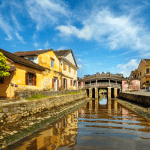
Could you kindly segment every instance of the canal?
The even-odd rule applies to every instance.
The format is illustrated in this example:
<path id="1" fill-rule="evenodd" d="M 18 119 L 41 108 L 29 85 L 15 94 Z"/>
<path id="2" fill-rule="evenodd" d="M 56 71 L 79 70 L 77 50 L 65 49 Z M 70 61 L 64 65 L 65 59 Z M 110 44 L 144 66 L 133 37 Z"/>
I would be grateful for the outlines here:
<path id="1" fill-rule="evenodd" d="M 7 147 L 6 149 L 11 150 L 55 150 L 82 150 L 86 149 L 91 150 L 135 150 L 150 150 L 150 121 L 130 110 L 119 103 L 114 99 L 108 100 L 106 95 L 101 95 L 99 100 L 92 100 L 87 103 L 83 106 L 67 115 L 63 117 L 53 124 L 50 125 L 20 141 L 12 145 Z"/>

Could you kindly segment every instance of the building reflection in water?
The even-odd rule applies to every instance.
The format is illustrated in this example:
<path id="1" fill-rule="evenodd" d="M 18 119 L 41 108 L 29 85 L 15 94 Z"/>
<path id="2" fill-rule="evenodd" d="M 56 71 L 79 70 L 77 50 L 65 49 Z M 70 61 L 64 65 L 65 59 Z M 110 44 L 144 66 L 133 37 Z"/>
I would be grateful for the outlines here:
<path id="1" fill-rule="evenodd" d="M 71 147 L 76 144 L 76 140 L 75 138 L 77 135 L 77 130 L 78 114 L 78 110 L 69 115 L 68 114 L 66 118 L 61 119 L 54 124 L 55 125 L 50 125 L 50 128 L 45 130 L 45 131 L 40 132 L 40 134 L 37 134 L 36 137 L 31 140 L 28 141 L 22 144 L 24 145 L 20 147 L 16 150 L 55 150 L 59 147 L 63 147 L 67 145 L 69 146 L 67 147 Z"/>
<path id="2" fill-rule="evenodd" d="M 129 110 L 122 105 L 118 103 L 116 99 L 111 100 L 109 99 L 104 95 L 102 95 L 100 99 L 92 100 L 90 101 L 85 105 L 63 118 L 59 120 L 54 124 L 49 126 L 48 129 L 46 129 L 41 132 L 36 134 L 36 136 L 26 139 L 29 141 L 22 143 L 24 144 L 17 149 L 18 150 L 54 150 L 63 148 L 66 149 L 74 149 L 78 144 L 79 146 L 78 140 L 79 142 L 82 138 L 84 132 L 85 135 L 85 144 L 86 142 L 86 138 L 88 137 L 89 133 L 85 134 L 85 133 L 90 131 L 90 135 L 93 134 L 102 134 L 102 132 L 105 136 L 105 131 L 111 133 L 115 129 L 116 134 L 117 132 L 116 128 L 117 129 L 124 129 L 138 131 L 149 132 L 149 123 L 145 122 L 138 123 L 137 115 L 130 110 Z M 145 126 L 146 123 L 147 128 L 140 128 L 140 126 Z M 142 133 L 137 133 L 142 136 L 143 138 L 143 133 L 141 132 Z M 127 131 L 123 130 L 123 133 Z M 107 131 L 106 128 L 110 129 Z M 118 130 L 118 135 L 120 134 Z M 135 129 L 134 127 L 135 124 Z M 82 133 L 81 135 L 79 134 Z M 93 140 L 92 138 L 91 141 Z"/>

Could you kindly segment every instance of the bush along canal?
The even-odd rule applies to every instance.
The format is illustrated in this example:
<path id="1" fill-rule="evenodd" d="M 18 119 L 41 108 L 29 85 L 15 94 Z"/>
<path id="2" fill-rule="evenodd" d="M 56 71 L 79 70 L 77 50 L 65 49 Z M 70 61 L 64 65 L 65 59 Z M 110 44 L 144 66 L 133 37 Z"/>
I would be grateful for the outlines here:
<path id="1" fill-rule="evenodd" d="M 46 122 L 43 124 L 49 124 L 44 127 L 23 139 L 8 146 L 3 150 L 51 150 L 57 149 L 59 150 L 68 150 L 73 149 L 77 150 L 82 149 L 98 150 L 100 149 L 123 150 L 148 150 L 150 147 L 150 122 L 149 120 L 121 104 L 117 99 L 107 99 L 107 96 L 101 95 L 99 99 L 95 100 L 90 100 L 88 103 L 86 98 L 78 104 L 79 108 L 73 111 L 64 116 L 61 112 L 65 111 L 66 108 L 68 112 L 69 107 L 67 106 L 62 108 L 62 110 L 58 109 L 55 113 L 61 114 L 61 118 L 51 124 L 45 121 L 50 114 L 46 111 L 42 116 L 40 115 L 35 117 L 36 119 L 28 117 L 28 120 L 24 121 L 23 126 L 27 126 L 23 131 L 27 136 L 29 127 L 34 128 L 35 123 L 41 120 Z M 34 125 L 28 125 L 30 120 Z M 18 129 L 19 135 L 23 133 L 19 130 Z M 71 110 L 76 107 L 72 107 Z M 5 139 L 3 142 L 7 140 Z"/>
<path id="2" fill-rule="evenodd" d="M 53 107 L 52 109 L 38 113 L 32 115 L 27 117 L 22 118 L 12 123 L 5 123 L 4 121 L 3 125 L 0 126 L 0 148 L 3 148 L 7 146 L 5 145 L 10 145 L 18 140 L 26 137 L 32 133 L 46 126 L 60 118 L 64 116 L 73 110 L 76 109 L 81 106 L 88 102 L 91 98 L 82 98 L 63 105 L 61 105 L 57 107 Z"/>

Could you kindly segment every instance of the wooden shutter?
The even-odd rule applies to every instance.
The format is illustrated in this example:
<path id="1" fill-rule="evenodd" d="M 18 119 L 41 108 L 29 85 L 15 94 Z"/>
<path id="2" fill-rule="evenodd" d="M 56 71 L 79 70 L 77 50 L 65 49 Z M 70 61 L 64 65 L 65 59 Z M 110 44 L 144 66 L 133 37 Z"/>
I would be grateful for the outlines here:
<path id="1" fill-rule="evenodd" d="M 57 91 L 59 91 L 59 80 L 57 80 Z"/>
<path id="2" fill-rule="evenodd" d="M 71 85 L 71 79 L 70 81 L 70 87 Z"/>
<path id="3" fill-rule="evenodd" d="M 33 84 L 31 84 L 36 86 L 36 74 L 34 74 L 33 79 Z"/>
<path id="4" fill-rule="evenodd" d="M 73 87 L 74 85 L 74 80 L 72 80 L 73 82 Z"/>
<path id="5" fill-rule="evenodd" d="M 25 75 L 25 84 L 28 85 L 29 81 L 29 77 L 27 72 Z"/>
<path id="6" fill-rule="evenodd" d="M 67 78 L 66 80 L 66 90 L 67 88 Z"/>
<path id="7" fill-rule="evenodd" d="M 52 88 L 54 88 L 54 79 L 52 79 Z"/>
<path id="8" fill-rule="evenodd" d="M 63 82 L 62 87 L 64 90 L 64 81 L 65 79 L 63 77 Z"/>

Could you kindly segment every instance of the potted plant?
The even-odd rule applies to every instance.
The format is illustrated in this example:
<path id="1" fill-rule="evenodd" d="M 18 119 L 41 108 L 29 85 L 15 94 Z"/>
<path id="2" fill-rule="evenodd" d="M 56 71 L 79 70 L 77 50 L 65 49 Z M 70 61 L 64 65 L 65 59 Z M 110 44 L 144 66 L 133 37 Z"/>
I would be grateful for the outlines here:
<path id="1" fill-rule="evenodd" d="M 150 83 L 146 83 L 146 85 L 148 88 L 149 91 L 150 89 Z"/>

